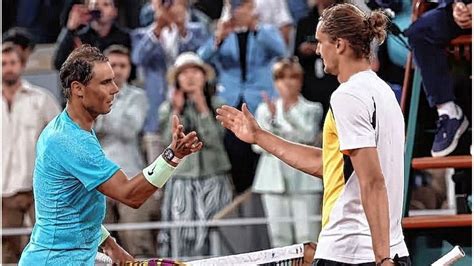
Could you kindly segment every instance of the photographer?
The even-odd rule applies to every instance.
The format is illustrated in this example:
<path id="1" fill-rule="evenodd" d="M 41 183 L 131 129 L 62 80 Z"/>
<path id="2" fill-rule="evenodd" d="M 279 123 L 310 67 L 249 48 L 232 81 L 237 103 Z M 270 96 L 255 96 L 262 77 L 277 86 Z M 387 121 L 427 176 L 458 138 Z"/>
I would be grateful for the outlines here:
<path id="1" fill-rule="evenodd" d="M 111 45 L 115 44 L 119 44 L 129 48 L 131 47 L 130 37 L 127 30 L 120 28 L 115 22 L 118 14 L 118 10 L 114 0 L 85 0 L 84 4 L 76 4 L 72 6 L 66 25 L 62 30 L 58 38 L 57 44 L 57 49 L 54 56 L 54 65 L 55 69 L 59 70 L 61 66 L 71 52 L 82 44 L 89 44 L 98 48 L 102 51 Z M 134 75 L 132 71 L 132 78 Z"/>

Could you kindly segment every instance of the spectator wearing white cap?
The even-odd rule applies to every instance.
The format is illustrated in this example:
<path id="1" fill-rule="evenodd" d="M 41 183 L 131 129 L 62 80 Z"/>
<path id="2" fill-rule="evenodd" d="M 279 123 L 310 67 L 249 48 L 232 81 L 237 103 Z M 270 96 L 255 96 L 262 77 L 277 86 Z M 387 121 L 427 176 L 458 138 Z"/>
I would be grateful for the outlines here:
<path id="1" fill-rule="evenodd" d="M 168 143 L 171 139 L 170 129 L 173 115 L 176 114 L 180 116 L 185 132 L 196 131 L 204 145 L 201 151 L 186 158 L 175 170 L 173 178 L 166 184 L 161 212 L 162 221 L 208 220 L 232 200 L 232 188 L 230 180 L 230 164 L 223 144 L 224 130 L 215 118 L 215 109 L 223 104 L 223 101 L 214 95 L 213 88 L 210 84 L 215 75 L 213 69 L 199 58 L 195 53 L 187 52 L 178 56 L 174 65 L 168 72 L 168 82 L 174 89 L 170 100 L 164 102 L 159 109 L 159 128 L 162 135 L 163 144 Z M 178 256 L 201 256 L 210 255 L 208 234 L 207 227 L 187 227 L 177 229 L 178 238 Z M 161 230 L 159 236 L 159 241 L 161 246 L 160 255 L 165 257 L 170 256 L 170 230 Z"/>

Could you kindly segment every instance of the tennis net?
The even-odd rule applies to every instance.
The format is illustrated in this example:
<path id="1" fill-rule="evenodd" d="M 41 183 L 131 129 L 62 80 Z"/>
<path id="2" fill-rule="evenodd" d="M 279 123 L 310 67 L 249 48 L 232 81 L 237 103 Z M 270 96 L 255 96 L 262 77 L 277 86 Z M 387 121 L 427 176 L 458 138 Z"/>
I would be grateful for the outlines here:
<path id="1" fill-rule="evenodd" d="M 192 266 L 231 265 L 250 265 L 281 266 L 308 266 L 312 264 L 316 248 L 316 244 L 309 242 L 311 243 L 299 244 L 271 249 L 234 255 L 211 258 L 207 259 L 186 262 L 186 265 Z"/>
<path id="2" fill-rule="evenodd" d="M 167 266 L 181 265 L 192 266 L 216 266 L 229 265 L 248 266 L 253 265 L 276 266 L 309 266 L 312 264 L 316 248 L 316 244 L 309 242 L 308 243 L 300 244 L 252 252 L 226 256 L 216 257 L 199 260 L 185 262 L 162 259 L 150 259 L 139 261 L 125 263 L 125 265 L 136 266 L 156 266 L 160 265 Z M 104 254 L 99 253 L 96 257 L 96 265 L 112 265 L 112 260 Z"/>

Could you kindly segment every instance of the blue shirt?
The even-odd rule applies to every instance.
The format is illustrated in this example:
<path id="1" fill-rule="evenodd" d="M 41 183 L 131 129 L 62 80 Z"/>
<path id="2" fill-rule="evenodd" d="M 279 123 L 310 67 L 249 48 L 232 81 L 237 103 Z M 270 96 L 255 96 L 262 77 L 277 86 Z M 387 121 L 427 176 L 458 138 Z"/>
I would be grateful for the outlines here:
<path id="1" fill-rule="evenodd" d="M 34 172 L 33 185 L 35 200 L 36 221 L 29 243 L 23 252 L 19 264 L 24 265 L 93 265 L 100 239 L 101 233 L 100 227 L 105 215 L 105 196 L 95 189 L 111 177 L 119 170 L 118 166 L 106 157 L 98 141 L 94 131 L 89 132 L 79 127 L 64 111 L 51 121 L 40 135 L 36 149 L 37 153 Z"/>

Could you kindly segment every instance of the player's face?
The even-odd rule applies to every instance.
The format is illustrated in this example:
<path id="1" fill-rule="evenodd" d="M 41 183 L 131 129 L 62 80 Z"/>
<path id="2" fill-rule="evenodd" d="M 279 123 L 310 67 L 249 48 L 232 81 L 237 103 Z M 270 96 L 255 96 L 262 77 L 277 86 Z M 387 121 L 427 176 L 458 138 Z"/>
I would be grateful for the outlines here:
<path id="1" fill-rule="evenodd" d="M 10 86 L 15 84 L 16 83 L 17 83 L 20 78 L 23 68 L 19 54 L 16 52 L 10 51 L 12 52 L 2 53 L 2 82 Z"/>
<path id="2" fill-rule="evenodd" d="M 316 54 L 320 55 L 323 61 L 324 65 L 324 72 L 334 75 L 338 76 L 338 63 L 336 49 L 336 43 L 330 39 L 329 35 L 321 31 L 321 23 L 318 23 L 316 32 L 316 36 L 315 36 L 318 41 L 316 52 Z"/>
<path id="3" fill-rule="evenodd" d="M 93 69 L 93 76 L 92 78 L 82 91 L 82 103 L 85 109 L 90 113 L 95 116 L 96 116 L 110 112 L 114 98 L 114 95 L 119 91 L 117 86 L 114 81 L 114 73 L 111 66 L 110 66 L 109 62 L 101 62 L 99 63 L 95 62 Z"/>
<path id="4" fill-rule="evenodd" d="M 109 62 L 114 72 L 115 76 L 115 83 L 120 89 L 127 80 L 130 74 L 131 68 L 131 66 L 130 61 L 128 56 L 121 54 L 113 54 L 113 53 L 108 55 Z"/>
<path id="5" fill-rule="evenodd" d="M 203 90 L 205 83 L 205 75 L 202 69 L 198 67 L 191 66 L 185 68 L 181 70 L 177 78 L 178 78 L 179 85 L 183 92 L 188 93 L 192 93 L 190 94 Z"/>

